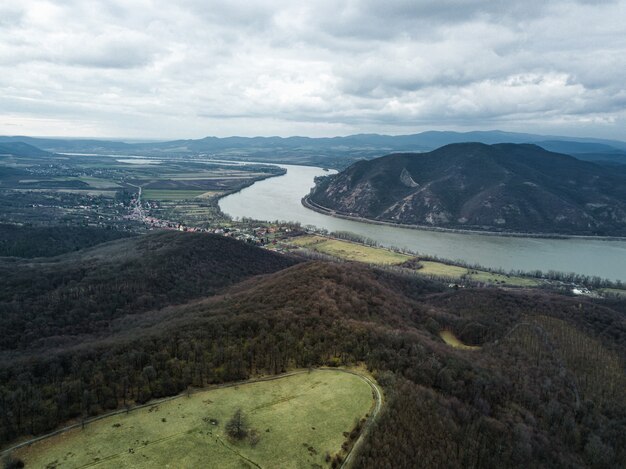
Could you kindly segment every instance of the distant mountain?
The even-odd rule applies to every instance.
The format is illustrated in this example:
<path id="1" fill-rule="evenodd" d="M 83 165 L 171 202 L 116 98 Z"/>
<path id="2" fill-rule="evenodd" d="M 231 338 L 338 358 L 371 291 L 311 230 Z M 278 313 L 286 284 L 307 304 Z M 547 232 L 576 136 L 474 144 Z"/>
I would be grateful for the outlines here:
<path id="1" fill-rule="evenodd" d="M 341 214 L 394 223 L 456 229 L 510 232 L 626 236 L 626 174 L 560 154 L 549 152 L 538 146 L 527 144 L 500 144 L 464 143 L 448 145 L 428 153 L 416 154 L 393 154 L 373 160 L 359 162 L 334 176 L 322 178 L 308 199 L 313 203 Z"/>
<path id="2" fill-rule="evenodd" d="M 224 138 L 210 137 L 195 139 L 154 142 L 131 143 L 103 140 L 73 139 L 44 139 L 28 137 L 0 137 L 0 142 L 24 142 L 52 152 L 68 153 L 125 154 L 183 156 L 203 154 L 213 156 L 275 162 L 286 162 L 344 168 L 358 160 L 374 158 L 392 152 L 423 152 L 432 150 L 451 143 L 478 142 L 487 144 L 508 143 L 535 143 L 548 150 L 573 155 L 580 159 L 626 164 L 626 142 L 599 139 L 552 136 L 496 131 L 451 132 L 430 131 L 417 134 L 393 136 L 373 134 L 359 134 L 342 137 L 322 138 L 296 137 L 230 137 Z"/>
<path id="3" fill-rule="evenodd" d="M 51 152 L 59 152 L 100 153 L 104 153 L 116 151 L 131 151 L 136 147 L 132 144 L 114 141 L 79 139 L 67 139 L 39 138 L 20 136 L 12 136 L 10 137 L 0 137 L 0 145 L 22 142 Z"/>
<path id="4" fill-rule="evenodd" d="M 47 156 L 51 156 L 51 153 L 48 152 L 29 144 L 18 141 L 13 142 L 4 142 L 0 143 L 0 155 L 10 155 L 19 157 L 22 156 L 28 157 Z"/>

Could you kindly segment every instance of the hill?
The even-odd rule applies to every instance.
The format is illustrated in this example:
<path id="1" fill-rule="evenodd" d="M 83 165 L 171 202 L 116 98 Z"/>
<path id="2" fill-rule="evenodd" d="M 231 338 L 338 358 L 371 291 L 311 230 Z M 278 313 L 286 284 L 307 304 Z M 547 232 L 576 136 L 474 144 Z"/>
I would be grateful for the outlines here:
<path id="1" fill-rule="evenodd" d="M 7 444 L 20 436 L 37 435 L 73 421 L 199 387 L 320 366 L 366 366 L 385 390 L 385 406 L 355 459 L 355 467 L 414 467 L 417 459 L 428 467 L 622 467 L 626 462 L 626 378 L 623 372 L 626 355 L 626 300 L 597 300 L 564 296 L 541 290 L 470 288 L 456 290 L 418 276 L 361 264 L 298 260 L 223 237 L 203 234 L 168 232 L 118 240 L 52 258 L 0 259 L 0 318 L 3 328 L 0 367 L 0 442 Z M 441 337 L 454 337 L 470 347 L 451 347 Z M 294 438 L 298 445 L 310 440 Z"/>
<path id="2" fill-rule="evenodd" d="M 108 334 L 115 319 L 213 294 L 228 286 L 255 275 L 274 272 L 294 264 L 295 260 L 264 250 L 256 249 L 245 243 L 215 235 L 191 233 L 163 232 L 150 235 L 117 240 L 91 248 L 54 257 L 30 259 L 0 258 L 0 322 L 4 329 L 0 341 L 0 358 L 14 356 L 8 351 L 49 349 L 88 340 L 94 335 Z"/>
<path id="3" fill-rule="evenodd" d="M 106 229 L 84 226 L 67 226 L 63 225 L 41 226 L 25 226 L 0 223 L 0 257 L 20 257 L 24 258 L 45 257 L 53 257 L 68 252 L 90 247 L 105 242 L 121 238 L 132 237 L 133 233 L 111 229 Z"/>
<path id="4" fill-rule="evenodd" d="M 20 157 L 20 156 L 33 157 L 48 156 L 52 156 L 52 154 L 37 147 L 20 141 L 8 141 L 0 143 L 0 155 L 10 155 Z"/>
<path id="5" fill-rule="evenodd" d="M 576 235 L 626 236 L 626 176 L 622 173 L 565 155 L 549 152 L 533 144 L 496 144 L 464 143 L 447 145 L 429 153 L 415 154 L 394 154 L 373 160 L 358 162 L 337 175 L 321 179 L 308 198 L 314 204 L 341 214 L 394 223 L 453 229 Z"/>
<path id="6" fill-rule="evenodd" d="M 107 328 L 105 334 L 78 345 L 50 348 L 47 353 L 20 355 L 0 367 L 0 437 L 5 441 L 16 435 L 42 432 L 72 418 L 91 415 L 183 391 L 190 386 L 202 386 L 309 367 L 366 364 L 386 391 L 385 408 L 354 462 L 356 467 L 413 467 L 417 459 L 429 467 L 585 467 L 617 467 L 626 462 L 624 420 L 626 413 L 624 364 L 626 339 L 625 302 L 603 303 L 539 292 L 482 289 L 450 290 L 437 283 L 349 263 L 340 264 L 316 261 L 296 264 L 272 274 L 251 277 L 199 300 L 138 314 L 130 309 Z M 448 330 L 474 349 L 453 348 L 445 344 L 438 335 Z M 212 266 L 215 277 L 224 274 L 231 263 Z M 160 269 L 151 281 L 170 274 Z M 110 265 L 110 269 L 120 268 L 122 257 Z M 84 289 L 85 298 L 93 298 L 93 289 Z M 144 283 L 137 286 L 137 294 L 150 286 Z"/>

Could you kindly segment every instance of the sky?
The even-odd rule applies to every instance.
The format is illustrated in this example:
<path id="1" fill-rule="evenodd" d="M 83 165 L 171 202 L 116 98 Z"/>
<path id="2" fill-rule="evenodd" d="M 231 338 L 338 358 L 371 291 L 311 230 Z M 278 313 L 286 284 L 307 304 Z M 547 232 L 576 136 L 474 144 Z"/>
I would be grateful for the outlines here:
<path id="1" fill-rule="evenodd" d="M 199 138 L 210 135 L 221 136 L 289 135 L 330 136 L 363 133 L 406 134 L 429 130 L 501 130 L 560 135 L 626 139 L 626 0 L 387 0 L 231 1 L 183 0 L 0 0 L 0 135 L 93 137 L 139 139 Z"/>

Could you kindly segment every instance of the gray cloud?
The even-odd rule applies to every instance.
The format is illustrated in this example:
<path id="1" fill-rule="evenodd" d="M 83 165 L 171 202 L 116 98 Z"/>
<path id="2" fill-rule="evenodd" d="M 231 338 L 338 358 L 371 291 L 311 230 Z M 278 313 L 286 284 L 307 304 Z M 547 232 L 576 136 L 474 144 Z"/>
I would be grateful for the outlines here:
<path id="1" fill-rule="evenodd" d="M 460 129 L 483 128 L 624 138 L 626 119 L 626 0 L 605 1 L 531 0 L 520 2 L 483 0 L 395 1 L 356 0 L 307 2 L 250 0 L 245 2 L 189 0 L 119 0 L 84 2 L 76 0 L 27 0 L 0 7 L 0 133 L 47 134 L 134 137 L 198 137 L 211 134 L 222 135 L 290 134 L 329 135 L 363 132 L 400 133 L 436 128 Z"/>

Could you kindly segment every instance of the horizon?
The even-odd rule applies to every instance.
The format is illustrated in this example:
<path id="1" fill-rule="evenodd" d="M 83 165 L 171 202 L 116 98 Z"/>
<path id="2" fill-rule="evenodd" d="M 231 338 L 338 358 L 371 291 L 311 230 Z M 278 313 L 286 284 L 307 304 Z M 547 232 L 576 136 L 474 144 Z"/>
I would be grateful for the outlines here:
<path id="1" fill-rule="evenodd" d="M 190 0 L 183 3 L 100 0 L 86 4 L 53 0 L 29 1 L 0 5 L 0 134 L 144 140 L 263 135 L 324 137 L 365 133 L 408 135 L 433 129 L 457 131 L 500 129 L 504 131 L 621 140 L 626 126 L 626 23 L 626 0 L 610 0 L 595 2 L 558 0 L 503 4 L 484 1 L 411 2 L 396 0 L 382 5 L 367 0 L 309 3 L 256 0 L 244 4 Z"/>
<path id="2" fill-rule="evenodd" d="M 590 136 L 577 136 L 547 134 L 524 132 L 515 132 L 498 129 L 480 130 L 482 129 L 476 129 L 467 131 L 445 130 L 428 130 L 412 133 L 402 133 L 390 134 L 392 133 L 363 132 L 340 135 L 317 136 L 303 135 L 230 135 L 221 136 L 213 135 L 206 135 L 196 138 L 179 137 L 162 139 L 149 138 L 82 136 L 38 135 L 14 135 L 0 134 L 0 138 L 25 138 L 59 140 L 86 140 L 129 143 L 129 144 L 150 143 L 161 143 L 182 140 L 200 140 L 214 138 L 218 139 L 239 138 L 255 139 L 256 138 L 278 138 L 282 139 L 297 138 L 322 139 L 342 138 L 360 136 L 401 137 L 415 136 L 430 133 L 455 133 L 460 135 L 474 133 L 497 133 L 521 135 L 528 135 L 534 137 L 544 137 L 547 139 L 573 139 L 573 141 L 612 141 L 626 144 L 626 139 L 594 137 Z"/>

